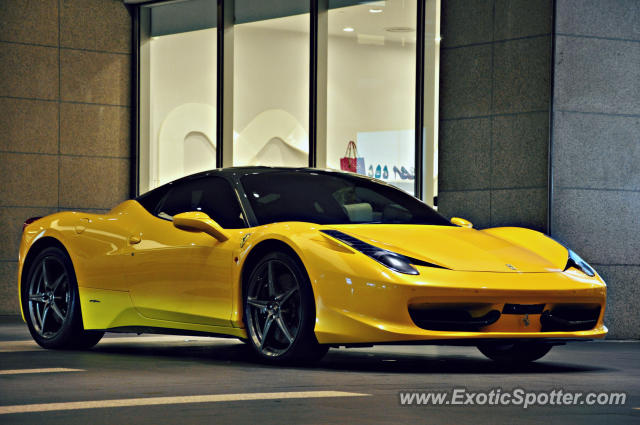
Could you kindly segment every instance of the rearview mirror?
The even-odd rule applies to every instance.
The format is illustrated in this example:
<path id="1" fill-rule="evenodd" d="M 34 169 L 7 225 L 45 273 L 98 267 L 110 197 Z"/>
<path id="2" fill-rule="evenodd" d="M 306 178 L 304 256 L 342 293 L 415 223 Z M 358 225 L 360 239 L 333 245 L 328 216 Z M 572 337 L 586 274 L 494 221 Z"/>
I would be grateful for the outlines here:
<path id="1" fill-rule="evenodd" d="M 462 227 L 471 228 L 473 227 L 473 224 L 469 221 L 463 218 L 456 217 L 452 217 L 450 221 L 454 224 Z"/>
<path id="2" fill-rule="evenodd" d="M 219 241 L 223 242 L 229 239 L 229 236 L 223 228 L 215 221 L 209 217 L 206 213 L 197 211 L 187 212 L 178 214 L 173 217 L 173 225 L 177 228 L 184 229 L 182 230 L 197 231 L 207 233 Z"/>

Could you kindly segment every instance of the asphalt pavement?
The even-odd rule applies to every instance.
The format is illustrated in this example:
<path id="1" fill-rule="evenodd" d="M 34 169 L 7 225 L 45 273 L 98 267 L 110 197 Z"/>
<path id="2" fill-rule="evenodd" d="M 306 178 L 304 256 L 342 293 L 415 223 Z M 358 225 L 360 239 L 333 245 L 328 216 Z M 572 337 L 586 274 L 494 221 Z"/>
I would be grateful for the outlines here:
<path id="1" fill-rule="evenodd" d="M 90 351 L 50 351 L 39 348 L 30 338 L 26 326 L 16 318 L 0 316 L 0 424 L 166 424 L 366 424 L 385 423 L 400 424 L 437 423 L 450 424 L 553 423 L 610 424 L 640 423 L 640 342 L 605 341 L 577 343 L 556 347 L 543 359 L 525 367 L 503 368 L 486 359 L 474 347 L 406 346 L 378 346 L 371 348 L 331 349 L 326 357 L 316 365 L 275 367 L 259 363 L 243 343 L 234 339 L 128 334 L 110 334 Z M 624 394 L 624 404 L 619 397 L 615 405 L 600 404 L 611 393 Z M 441 404 L 425 397 L 435 397 L 440 393 L 446 394 Z M 524 408 L 526 396 L 539 403 Z M 496 404 L 506 392 L 510 404 Z M 595 393 L 590 403 L 584 399 L 591 393 Z M 571 398 L 571 405 L 561 405 L 563 396 L 565 402 Z M 425 404 L 416 405 L 419 396 Z"/>

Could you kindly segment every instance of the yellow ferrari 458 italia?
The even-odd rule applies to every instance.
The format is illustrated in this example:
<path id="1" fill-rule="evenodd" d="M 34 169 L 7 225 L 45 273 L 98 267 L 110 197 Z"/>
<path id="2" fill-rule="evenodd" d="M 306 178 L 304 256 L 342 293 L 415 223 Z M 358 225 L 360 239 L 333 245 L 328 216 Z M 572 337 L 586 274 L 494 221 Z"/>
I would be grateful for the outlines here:
<path id="1" fill-rule="evenodd" d="M 528 362 L 542 357 L 555 345 L 571 341 L 605 337 L 607 330 L 603 323 L 607 285 L 583 259 L 556 241 L 534 230 L 509 227 L 475 230 L 468 221 L 457 218 L 448 221 L 423 202 L 388 184 L 355 174 L 311 169 L 248 167 L 214 170 L 179 179 L 119 205 L 106 214 L 64 212 L 25 221 L 19 256 L 19 291 L 23 316 L 35 341 L 45 348 L 87 348 L 96 344 L 105 332 L 144 332 L 237 337 L 247 342 L 258 355 L 273 362 L 318 359 L 331 347 L 382 344 L 442 344 L 473 345 L 491 359 L 508 362 Z"/>

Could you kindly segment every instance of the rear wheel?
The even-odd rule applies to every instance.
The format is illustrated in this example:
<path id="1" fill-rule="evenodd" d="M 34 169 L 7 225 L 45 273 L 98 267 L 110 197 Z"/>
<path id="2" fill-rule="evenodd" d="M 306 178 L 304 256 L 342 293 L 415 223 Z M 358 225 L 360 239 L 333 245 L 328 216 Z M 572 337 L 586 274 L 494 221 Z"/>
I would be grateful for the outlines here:
<path id="1" fill-rule="evenodd" d="M 66 253 L 58 247 L 49 247 L 40 252 L 32 262 L 26 271 L 27 277 L 22 289 L 22 308 L 31 334 L 34 340 L 41 346 L 48 349 L 80 349 L 93 347 L 102 337 L 105 332 L 93 331 L 85 331 L 83 327 L 76 279 L 71 261 Z"/>
<path id="2" fill-rule="evenodd" d="M 249 344 L 260 357 L 272 362 L 301 361 L 318 360 L 328 352 L 328 347 L 318 344 L 314 333 L 315 319 L 315 304 L 310 284 L 306 273 L 300 263 L 289 254 L 280 251 L 270 253 L 260 259 L 250 273 L 244 292 L 244 314 Z"/>
<path id="3" fill-rule="evenodd" d="M 531 342 L 509 342 L 499 343 L 490 343 L 478 345 L 480 352 L 490 359 L 503 364 L 524 364 L 538 360 L 547 354 L 552 348 L 551 344 Z"/>

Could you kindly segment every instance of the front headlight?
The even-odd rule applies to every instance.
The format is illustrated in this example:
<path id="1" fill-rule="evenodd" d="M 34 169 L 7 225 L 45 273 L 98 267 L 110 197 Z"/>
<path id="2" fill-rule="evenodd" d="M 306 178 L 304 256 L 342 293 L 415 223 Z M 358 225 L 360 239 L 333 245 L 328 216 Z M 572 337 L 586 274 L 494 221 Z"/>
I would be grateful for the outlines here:
<path id="1" fill-rule="evenodd" d="M 405 274 L 418 275 L 419 273 L 417 269 L 412 266 L 416 265 L 439 268 L 444 268 L 444 267 L 409 257 L 380 248 L 362 241 L 356 238 L 336 230 L 320 230 L 324 233 L 344 243 L 354 249 L 368 256 L 388 268 L 394 271 Z"/>
<path id="2" fill-rule="evenodd" d="M 568 249 L 569 255 L 567 263 L 565 267 L 564 271 L 572 267 L 576 268 L 591 277 L 595 276 L 595 270 L 584 260 L 577 254 L 573 250 Z"/>

